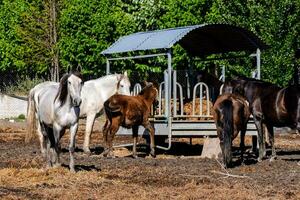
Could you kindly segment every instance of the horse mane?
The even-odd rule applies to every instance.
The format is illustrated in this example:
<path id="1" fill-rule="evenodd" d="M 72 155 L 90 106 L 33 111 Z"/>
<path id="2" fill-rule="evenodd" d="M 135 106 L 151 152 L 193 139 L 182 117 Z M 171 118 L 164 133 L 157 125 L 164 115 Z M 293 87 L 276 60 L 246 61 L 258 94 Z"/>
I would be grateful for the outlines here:
<path id="1" fill-rule="evenodd" d="M 236 76 L 231 80 L 236 81 L 247 81 L 245 82 L 251 81 L 251 82 L 263 84 L 267 86 L 276 86 L 276 87 L 278 86 L 274 84 L 263 80 L 252 78 L 247 77 L 242 75 L 238 75 Z"/>
<path id="2" fill-rule="evenodd" d="M 122 74 L 107 74 L 109 75 L 105 75 L 94 80 L 103 80 L 111 77 L 115 77 L 119 78 L 119 75 L 121 77 L 120 80 L 123 79 L 124 75 Z"/>
<path id="3" fill-rule="evenodd" d="M 138 95 L 145 96 L 145 100 L 146 99 L 150 96 L 149 95 L 148 89 L 154 86 L 155 85 L 151 82 L 148 82 L 144 88 L 140 91 Z"/>
<path id="4" fill-rule="evenodd" d="M 116 86 L 117 90 L 119 89 L 121 80 L 125 77 L 123 74 L 115 74 L 117 75 L 121 75 L 117 77 L 118 82 L 117 83 L 117 88 Z"/>
<path id="5" fill-rule="evenodd" d="M 117 88 L 119 88 L 120 82 L 120 81 L 124 79 L 125 76 L 122 74 L 110 74 L 103 76 L 96 79 L 93 80 L 95 80 L 102 81 L 100 80 L 105 80 L 112 77 L 116 77 L 117 81 L 118 81 L 117 84 Z M 90 81 L 92 81 L 91 79 Z"/>
<path id="6" fill-rule="evenodd" d="M 75 72 L 67 73 L 69 74 L 64 74 L 60 81 L 59 86 L 59 88 L 57 94 L 55 98 L 55 100 L 58 99 L 60 103 L 60 106 L 62 106 L 66 101 L 68 93 L 68 80 L 67 82 L 68 78 L 72 75 L 74 75 L 76 76 L 82 80 L 83 80 L 83 78 L 80 72 L 76 71 Z"/>

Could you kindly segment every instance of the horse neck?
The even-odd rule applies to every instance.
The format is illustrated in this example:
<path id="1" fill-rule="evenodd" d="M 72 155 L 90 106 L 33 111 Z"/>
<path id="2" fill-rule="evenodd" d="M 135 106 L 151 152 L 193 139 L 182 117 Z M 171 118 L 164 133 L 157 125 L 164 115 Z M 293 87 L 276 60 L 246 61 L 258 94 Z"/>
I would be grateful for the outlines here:
<path id="1" fill-rule="evenodd" d="M 99 81 L 98 81 L 100 85 L 104 85 L 105 91 L 107 92 L 107 96 L 108 98 L 114 94 L 116 94 L 118 90 L 118 80 L 117 75 L 108 75 L 104 77 L 99 79 Z"/>
<path id="2" fill-rule="evenodd" d="M 66 98 L 64 102 L 61 102 L 58 97 L 57 99 L 56 97 L 55 102 L 58 106 L 58 107 L 63 108 L 67 108 L 69 109 L 73 107 L 71 102 L 71 98 L 69 94 L 69 92 L 66 96 Z M 60 94 L 57 95 L 60 96 Z"/>
<path id="3" fill-rule="evenodd" d="M 252 104 L 256 99 L 261 97 L 263 96 L 267 96 L 272 99 L 269 100 L 271 100 L 276 98 L 277 94 L 282 88 L 278 87 L 278 86 L 267 82 L 259 81 L 248 81 L 243 87 L 243 89 L 244 95 L 250 104 Z"/>
<path id="4" fill-rule="evenodd" d="M 153 102 L 153 99 L 149 97 L 146 97 L 148 96 L 144 94 L 142 95 L 138 95 L 147 106 L 147 107 L 149 110 Z"/>

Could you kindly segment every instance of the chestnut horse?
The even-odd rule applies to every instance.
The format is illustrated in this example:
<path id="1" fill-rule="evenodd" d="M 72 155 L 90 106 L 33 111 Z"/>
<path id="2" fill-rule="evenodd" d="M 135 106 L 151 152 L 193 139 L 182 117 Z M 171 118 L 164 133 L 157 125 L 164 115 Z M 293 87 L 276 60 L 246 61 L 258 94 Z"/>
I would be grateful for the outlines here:
<path id="1" fill-rule="evenodd" d="M 241 96 L 233 94 L 224 94 L 219 96 L 216 101 L 213 108 L 213 115 L 214 119 L 217 129 L 217 133 L 220 140 L 220 145 L 222 152 L 223 160 L 225 167 L 229 167 L 231 162 L 232 155 L 231 151 L 232 147 L 232 142 L 237 136 L 240 131 L 240 132 L 241 141 L 240 139 L 241 159 L 243 163 L 243 159 L 244 147 L 245 147 L 244 142 L 245 133 L 247 128 L 247 124 L 250 114 L 249 108 L 249 104 L 246 99 Z"/>
<path id="2" fill-rule="evenodd" d="M 243 77 L 238 77 L 235 79 L 224 83 L 223 92 L 228 92 L 237 93 L 245 97 L 248 101 L 250 105 L 250 110 L 253 116 L 254 121 L 258 130 L 259 154 L 258 161 L 261 161 L 265 155 L 265 151 L 264 132 L 263 125 L 266 125 L 269 135 L 270 140 L 270 144 L 272 148 L 272 153 L 270 161 L 274 160 L 276 157 L 276 153 L 274 145 L 274 132 L 273 127 L 286 127 L 295 128 L 300 132 L 300 86 L 289 86 L 285 88 L 281 88 L 271 83 L 265 82 L 260 80 Z"/>
<path id="3" fill-rule="evenodd" d="M 127 128 L 132 128 L 133 136 L 133 157 L 136 158 L 136 146 L 138 133 L 138 129 L 139 125 L 145 126 L 143 127 L 148 130 L 150 134 L 150 144 L 151 150 L 150 152 L 151 156 L 155 157 L 154 130 L 148 119 L 151 113 L 151 108 L 152 104 L 156 102 L 158 91 L 156 87 L 151 83 L 146 83 L 146 86 L 142 90 L 137 96 L 132 96 L 122 95 L 116 94 L 109 98 L 104 104 L 104 109 L 106 116 L 106 120 L 105 124 L 103 128 L 103 137 L 107 148 L 102 155 L 106 156 L 108 155 L 113 156 L 112 149 L 112 142 L 114 137 L 120 126 Z"/>

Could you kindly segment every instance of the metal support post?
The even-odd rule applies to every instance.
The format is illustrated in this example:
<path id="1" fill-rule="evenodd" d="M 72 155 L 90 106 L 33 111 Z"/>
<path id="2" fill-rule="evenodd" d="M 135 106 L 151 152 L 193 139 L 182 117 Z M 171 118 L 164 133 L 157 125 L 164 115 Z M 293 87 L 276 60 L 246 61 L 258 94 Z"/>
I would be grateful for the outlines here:
<path id="1" fill-rule="evenodd" d="M 261 52 L 259 48 L 258 47 L 256 51 L 256 55 L 257 69 L 257 79 L 261 79 Z"/>
<path id="2" fill-rule="evenodd" d="M 168 94 L 166 98 L 168 99 L 167 111 L 168 111 L 166 117 L 167 117 L 168 127 L 168 147 L 164 147 L 157 145 L 156 147 L 160 149 L 167 150 L 168 150 L 171 148 L 172 140 L 172 118 L 171 107 L 171 103 L 172 83 L 172 62 L 171 49 L 169 49 L 167 53 L 168 60 L 167 79 L 165 82 L 167 86 L 167 94 Z"/>
<path id="3" fill-rule="evenodd" d="M 110 66 L 109 59 L 106 59 L 106 75 L 110 74 Z"/>

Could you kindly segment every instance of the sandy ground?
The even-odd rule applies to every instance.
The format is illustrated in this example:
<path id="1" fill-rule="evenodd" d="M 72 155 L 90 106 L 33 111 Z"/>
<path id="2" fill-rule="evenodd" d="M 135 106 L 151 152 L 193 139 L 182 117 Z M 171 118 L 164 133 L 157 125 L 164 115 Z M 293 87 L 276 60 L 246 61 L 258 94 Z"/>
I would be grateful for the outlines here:
<path id="1" fill-rule="evenodd" d="M 170 151 L 158 151 L 158 158 L 151 158 L 148 154 L 148 148 L 142 145 L 139 149 L 139 158 L 134 160 L 131 156 L 131 149 L 124 148 L 115 150 L 116 158 L 102 158 L 103 147 L 101 132 L 101 124 L 97 120 L 92 137 L 92 156 L 87 156 L 82 151 L 83 133 L 84 127 L 82 123 L 78 133 L 75 160 L 77 173 L 69 172 L 68 167 L 69 155 L 67 150 L 68 142 L 68 133 L 62 139 L 62 167 L 51 169 L 45 169 L 45 162 L 40 153 L 38 141 L 28 144 L 24 143 L 26 126 L 24 122 L 11 123 L 3 120 L 0 123 L 0 199 L 7 199 L 300 199 L 300 136 L 295 134 L 276 135 L 276 148 L 278 155 L 278 159 L 272 163 L 267 159 L 257 164 L 255 154 L 250 152 L 250 138 L 247 138 L 248 150 L 245 164 L 240 165 L 238 147 L 234 152 L 235 167 L 225 170 L 216 159 L 208 159 L 200 158 L 203 143 L 203 139 L 194 139 L 191 146 L 188 139 L 176 139 Z M 131 137 L 119 136 L 115 139 L 115 144 L 122 144 L 131 141 Z M 238 141 L 233 143 L 237 147 Z M 144 143 L 144 138 L 139 140 Z"/>

